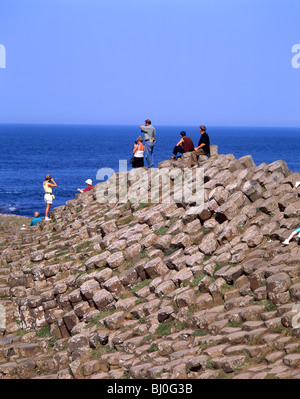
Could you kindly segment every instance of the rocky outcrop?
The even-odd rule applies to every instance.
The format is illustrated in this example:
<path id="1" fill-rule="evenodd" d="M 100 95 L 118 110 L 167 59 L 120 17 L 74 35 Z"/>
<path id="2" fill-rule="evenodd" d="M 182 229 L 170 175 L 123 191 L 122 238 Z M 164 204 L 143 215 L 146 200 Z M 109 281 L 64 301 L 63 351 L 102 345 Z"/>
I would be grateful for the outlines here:
<path id="1" fill-rule="evenodd" d="M 300 249 L 295 238 L 286 248 L 281 243 L 299 223 L 300 202 L 295 182 L 300 176 L 291 172 L 284 161 L 255 165 L 250 155 L 237 159 L 231 154 L 218 154 L 215 147 L 210 158 L 200 156 L 198 165 L 204 169 L 204 207 L 197 209 L 198 192 L 191 189 L 188 196 L 182 196 L 174 182 L 183 174 L 189 154 L 176 161 L 168 160 L 159 164 L 169 178 L 171 194 L 176 202 L 99 202 L 98 189 L 108 193 L 114 178 L 122 177 L 119 194 L 124 192 L 124 184 L 133 189 L 139 182 L 131 173 L 115 174 L 109 182 L 103 183 L 52 211 L 51 222 L 42 222 L 29 230 L 21 231 L 13 224 L 0 231 L 0 305 L 6 321 L 0 330 L 0 378 L 106 379 L 135 378 L 299 378 L 300 296 Z M 151 188 L 151 170 L 143 168 L 150 182 L 145 191 Z M 165 185 L 158 188 L 161 198 L 166 198 Z"/>

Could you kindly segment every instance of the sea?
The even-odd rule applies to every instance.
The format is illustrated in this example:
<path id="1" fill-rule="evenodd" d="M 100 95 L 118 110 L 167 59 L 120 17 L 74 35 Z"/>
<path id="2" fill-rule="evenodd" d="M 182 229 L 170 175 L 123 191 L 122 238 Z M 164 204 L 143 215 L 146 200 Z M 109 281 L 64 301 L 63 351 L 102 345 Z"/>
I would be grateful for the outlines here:
<path id="1" fill-rule="evenodd" d="M 119 161 L 124 160 L 128 162 L 128 170 L 131 169 L 130 161 L 134 142 L 140 134 L 139 126 L 103 125 L 42 125 L 2 124 L 0 128 L 0 214 L 13 214 L 31 217 L 35 211 L 39 211 L 44 217 L 45 205 L 43 197 L 44 193 L 42 185 L 45 175 L 49 174 L 54 178 L 58 185 L 54 190 L 55 197 L 52 208 L 63 205 L 75 197 L 78 188 L 86 188 L 85 181 L 90 178 L 95 185 L 102 180 L 96 180 L 97 172 L 103 168 L 114 171 L 119 171 Z M 248 127 L 233 127 L 207 126 L 211 144 L 216 144 L 219 148 L 219 154 L 232 154 L 237 158 L 250 154 L 257 166 L 264 162 L 268 164 L 277 160 L 284 160 L 292 172 L 300 172 L 300 128 Z M 197 146 L 200 135 L 198 126 L 159 126 L 154 124 L 156 131 L 156 144 L 154 148 L 154 168 L 160 162 L 173 155 L 172 150 L 180 138 L 180 132 L 184 130 Z"/>

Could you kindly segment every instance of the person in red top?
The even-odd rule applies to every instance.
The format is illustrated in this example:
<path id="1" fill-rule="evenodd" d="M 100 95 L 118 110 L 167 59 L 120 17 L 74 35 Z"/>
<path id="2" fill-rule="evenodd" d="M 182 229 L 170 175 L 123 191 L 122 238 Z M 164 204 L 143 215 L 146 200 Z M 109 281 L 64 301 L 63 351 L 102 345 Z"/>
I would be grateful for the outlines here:
<path id="1" fill-rule="evenodd" d="M 93 188 L 92 181 L 91 179 L 88 179 L 84 182 L 88 185 L 87 186 L 85 189 L 79 189 L 78 187 L 78 191 L 81 193 L 89 191 Z"/>
<path id="2" fill-rule="evenodd" d="M 187 152 L 194 151 L 194 145 L 192 139 L 186 136 L 186 132 L 184 131 L 180 131 L 181 139 L 176 145 L 174 148 L 173 152 L 174 156 L 173 157 L 169 157 L 169 159 L 173 159 L 175 160 L 177 159 L 177 155 L 178 153 L 182 154 Z"/>

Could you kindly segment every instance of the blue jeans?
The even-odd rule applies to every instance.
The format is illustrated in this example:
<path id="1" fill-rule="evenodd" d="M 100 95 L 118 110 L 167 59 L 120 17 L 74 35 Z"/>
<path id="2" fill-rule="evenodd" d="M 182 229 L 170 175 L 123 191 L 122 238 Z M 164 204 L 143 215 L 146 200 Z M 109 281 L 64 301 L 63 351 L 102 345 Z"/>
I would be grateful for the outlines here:
<path id="1" fill-rule="evenodd" d="M 144 151 L 146 161 L 149 168 L 152 168 L 153 166 L 153 151 L 155 143 L 156 142 L 150 142 L 150 140 L 146 141 L 145 142 L 145 153 Z"/>

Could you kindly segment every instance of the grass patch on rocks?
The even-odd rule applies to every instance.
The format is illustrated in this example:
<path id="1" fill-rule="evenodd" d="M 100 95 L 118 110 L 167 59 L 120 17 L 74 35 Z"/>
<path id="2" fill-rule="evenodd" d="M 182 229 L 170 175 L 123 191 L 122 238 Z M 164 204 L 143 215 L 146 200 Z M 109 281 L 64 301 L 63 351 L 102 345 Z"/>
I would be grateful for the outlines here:
<path id="1" fill-rule="evenodd" d="M 92 243 L 91 241 L 87 241 L 77 246 L 76 251 L 76 253 L 80 253 L 83 249 L 84 250 L 89 247 Z"/>
<path id="2" fill-rule="evenodd" d="M 51 335 L 49 327 L 47 326 L 48 327 L 44 327 L 37 331 L 36 334 L 37 336 L 45 338 L 46 337 L 50 337 Z"/>
<path id="3" fill-rule="evenodd" d="M 197 329 L 191 334 L 192 337 L 196 337 L 203 336 L 207 335 L 207 332 L 199 331 L 201 330 Z"/>
<path id="4" fill-rule="evenodd" d="M 272 311 L 277 310 L 276 304 L 275 306 L 271 301 L 267 300 L 266 299 L 263 303 L 264 306 L 264 310 L 267 311 Z"/>
<path id="5" fill-rule="evenodd" d="M 144 280 L 131 289 L 131 292 L 133 295 L 138 291 L 146 286 L 148 286 L 152 281 L 152 279 L 146 279 Z"/>
<path id="6" fill-rule="evenodd" d="M 169 248 L 164 250 L 163 253 L 164 251 L 165 256 L 169 256 L 173 254 L 177 249 L 178 251 L 178 248 L 173 246 L 172 246 Z"/>
<path id="7" fill-rule="evenodd" d="M 148 258 L 149 258 L 149 256 L 145 248 L 141 249 L 140 253 L 141 259 Z"/>
<path id="8" fill-rule="evenodd" d="M 167 231 L 168 229 L 168 227 L 163 227 L 164 226 L 160 227 L 161 228 L 155 230 L 154 232 L 155 234 L 163 236 Z"/>
<path id="9" fill-rule="evenodd" d="M 148 350 L 149 354 L 150 353 L 157 351 L 158 351 L 158 348 L 156 344 L 154 343 L 153 343 Z"/>
<path id="10" fill-rule="evenodd" d="M 216 272 L 222 268 L 222 266 L 216 261 L 214 261 L 215 265 L 216 265 L 214 270 L 213 275 L 214 276 Z"/>
<path id="11" fill-rule="evenodd" d="M 170 321 L 162 323 L 156 328 L 155 333 L 159 338 L 164 337 L 162 336 L 169 335 L 177 331 L 181 331 L 182 330 L 190 327 L 188 323 L 179 321 L 180 320 L 174 320 Z"/>
<path id="12" fill-rule="evenodd" d="M 91 322 L 90 322 L 83 328 L 87 329 L 91 327 L 96 326 L 100 323 L 98 322 L 105 317 L 109 316 L 115 312 L 113 311 L 105 311 L 107 312 L 102 312 L 96 315 Z"/>

